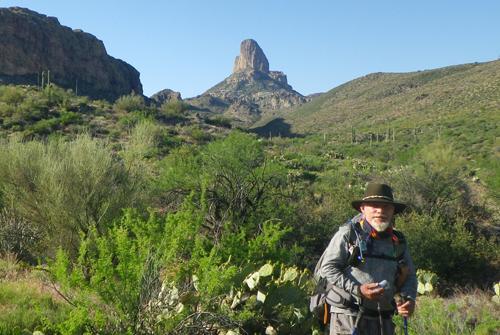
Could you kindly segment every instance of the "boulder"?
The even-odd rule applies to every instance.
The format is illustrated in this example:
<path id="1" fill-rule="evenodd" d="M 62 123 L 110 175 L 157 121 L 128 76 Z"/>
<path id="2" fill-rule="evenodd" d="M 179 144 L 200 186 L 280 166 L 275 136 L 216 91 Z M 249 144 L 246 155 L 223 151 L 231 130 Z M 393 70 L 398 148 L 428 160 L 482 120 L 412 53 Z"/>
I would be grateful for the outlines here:
<path id="1" fill-rule="evenodd" d="M 156 93 L 149 98 L 159 106 L 163 104 L 163 103 L 167 103 L 171 101 L 182 101 L 181 94 L 178 92 L 174 91 L 170 89 L 165 89 Z"/>

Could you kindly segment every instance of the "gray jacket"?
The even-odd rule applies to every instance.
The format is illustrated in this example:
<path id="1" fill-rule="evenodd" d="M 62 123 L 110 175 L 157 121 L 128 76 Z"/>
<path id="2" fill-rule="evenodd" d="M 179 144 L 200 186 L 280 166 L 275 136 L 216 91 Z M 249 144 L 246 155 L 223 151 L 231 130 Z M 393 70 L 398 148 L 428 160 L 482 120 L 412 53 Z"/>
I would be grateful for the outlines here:
<path id="1" fill-rule="evenodd" d="M 394 309 L 392 302 L 396 292 L 395 281 L 397 270 L 397 262 L 393 260 L 367 257 L 364 262 L 356 266 L 348 266 L 348 259 L 352 250 L 349 239 L 351 228 L 351 222 L 360 222 L 363 216 L 359 214 L 349 222 L 341 226 L 330 242 L 322 257 L 321 267 L 319 272 L 322 277 L 327 279 L 329 283 L 335 286 L 335 290 L 329 300 L 332 305 L 332 312 L 356 314 L 354 310 L 347 308 L 341 303 L 341 299 L 336 299 L 335 294 L 339 295 L 346 299 L 354 299 L 365 308 L 373 311 L 377 311 L 377 302 L 360 298 L 359 288 L 361 284 L 385 281 L 389 283 L 385 290 L 383 297 L 379 300 L 381 311 L 390 311 Z M 369 253 L 380 255 L 394 255 L 394 244 L 391 237 L 376 239 L 368 237 L 371 229 L 366 223 L 362 228 L 360 236 L 371 244 Z M 403 254 L 403 260 L 409 267 L 410 271 L 407 279 L 400 290 L 402 295 L 406 297 L 416 298 L 417 284 L 415 269 L 407 247 L 406 247 Z"/>

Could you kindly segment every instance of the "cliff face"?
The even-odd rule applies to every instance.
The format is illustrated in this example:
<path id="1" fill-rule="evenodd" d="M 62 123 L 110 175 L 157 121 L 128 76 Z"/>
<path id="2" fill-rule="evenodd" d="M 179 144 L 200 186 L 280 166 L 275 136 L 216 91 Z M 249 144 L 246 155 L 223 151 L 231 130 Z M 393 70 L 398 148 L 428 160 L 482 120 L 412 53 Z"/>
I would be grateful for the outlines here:
<path id="1" fill-rule="evenodd" d="M 192 105 L 200 109 L 229 116 L 238 123 L 245 125 L 250 125 L 267 113 L 279 109 L 286 108 L 306 102 L 308 99 L 297 92 L 287 83 L 287 77 L 282 71 L 270 71 L 268 61 L 264 53 L 256 41 L 249 39 L 241 42 L 240 54 L 236 57 L 232 74 L 227 78 L 198 97 L 186 100 Z"/>
<path id="2" fill-rule="evenodd" d="M 123 61 L 109 56 L 102 41 L 90 34 L 79 30 L 73 30 L 60 24 L 56 18 L 46 16 L 24 8 L 14 7 L 10 8 L 0 8 L 0 83 L 27 84 L 38 85 L 42 79 L 42 71 L 45 71 L 44 80 L 47 81 L 47 71 L 50 71 L 50 82 L 54 83 L 65 88 L 77 89 L 79 95 L 86 95 L 96 99 L 106 99 L 112 101 L 122 95 L 128 94 L 133 91 L 138 94 L 142 94 L 142 85 L 139 78 L 139 72 L 130 65 Z"/>
<path id="3" fill-rule="evenodd" d="M 258 44 L 254 40 L 248 39 L 243 41 L 242 42 L 240 48 L 240 55 L 236 57 L 235 62 L 233 69 L 233 73 L 239 72 L 250 71 L 259 71 L 265 73 L 269 73 L 269 63 L 264 53 Z"/>

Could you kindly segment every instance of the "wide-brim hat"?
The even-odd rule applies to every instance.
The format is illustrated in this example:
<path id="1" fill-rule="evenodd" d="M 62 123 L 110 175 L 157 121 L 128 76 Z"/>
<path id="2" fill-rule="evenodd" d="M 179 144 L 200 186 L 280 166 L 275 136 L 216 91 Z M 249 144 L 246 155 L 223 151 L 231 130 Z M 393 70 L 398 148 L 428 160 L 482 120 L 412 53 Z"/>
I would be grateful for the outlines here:
<path id="1" fill-rule="evenodd" d="M 394 200 L 392 188 L 385 184 L 369 183 L 366 188 L 364 196 L 361 200 L 356 200 L 352 201 L 352 205 L 357 211 L 361 211 L 360 208 L 363 203 L 388 203 L 394 205 L 395 209 L 393 214 L 397 214 L 402 212 L 408 207 L 406 204 Z"/>

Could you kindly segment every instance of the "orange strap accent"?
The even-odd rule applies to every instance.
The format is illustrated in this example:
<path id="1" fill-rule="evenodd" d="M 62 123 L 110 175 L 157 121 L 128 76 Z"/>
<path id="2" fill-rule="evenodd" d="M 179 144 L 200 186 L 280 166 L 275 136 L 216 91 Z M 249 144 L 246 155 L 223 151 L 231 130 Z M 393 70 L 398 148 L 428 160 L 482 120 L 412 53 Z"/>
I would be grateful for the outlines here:
<path id="1" fill-rule="evenodd" d="M 328 305 L 325 301 L 324 306 L 324 316 L 323 323 L 324 325 L 328 324 L 328 316 L 329 310 Z"/>

